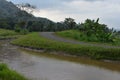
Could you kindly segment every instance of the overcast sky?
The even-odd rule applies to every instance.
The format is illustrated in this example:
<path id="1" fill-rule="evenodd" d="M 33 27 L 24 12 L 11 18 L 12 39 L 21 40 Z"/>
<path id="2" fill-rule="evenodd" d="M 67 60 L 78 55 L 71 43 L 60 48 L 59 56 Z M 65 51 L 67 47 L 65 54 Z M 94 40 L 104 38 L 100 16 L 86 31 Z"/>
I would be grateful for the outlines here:
<path id="1" fill-rule="evenodd" d="M 59 21 L 63 21 L 65 18 L 70 17 L 75 19 L 77 23 L 78 22 L 82 22 L 86 19 L 88 18 L 93 19 L 95 19 L 100 18 L 100 22 L 106 24 L 110 27 L 117 28 L 115 29 L 120 29 L 120 0 L 10 0 L 14 3 L 29 3 L 36 6 L 38 9 L 34 14 L 37 16 L 44 17 L 48 18 L 56 22 Z"/>

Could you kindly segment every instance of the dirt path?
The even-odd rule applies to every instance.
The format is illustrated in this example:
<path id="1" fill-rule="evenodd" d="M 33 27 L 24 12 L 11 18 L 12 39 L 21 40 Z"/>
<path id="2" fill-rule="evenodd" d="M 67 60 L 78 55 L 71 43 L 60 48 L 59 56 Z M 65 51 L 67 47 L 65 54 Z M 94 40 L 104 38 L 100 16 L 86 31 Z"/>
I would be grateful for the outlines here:
<path id="1" fill-rule="evenodd" d="M 111 46 L 103 44 L 98 43 L 100 44 L 94 43 L 96 44 L 91 43 L 83 42 L 72 40 L 66 39 L 58 36 L 53 33 L 55 32 L 40 32 L 40 35 L 46 38 L 58 41 L 63 42 L 65 42 L 75 44 L 79 44 L 89 46 L 94 46 L 98 47 L 111 48 L 120 48 L 119 46 L 112 46 L 111 44 Z"/>

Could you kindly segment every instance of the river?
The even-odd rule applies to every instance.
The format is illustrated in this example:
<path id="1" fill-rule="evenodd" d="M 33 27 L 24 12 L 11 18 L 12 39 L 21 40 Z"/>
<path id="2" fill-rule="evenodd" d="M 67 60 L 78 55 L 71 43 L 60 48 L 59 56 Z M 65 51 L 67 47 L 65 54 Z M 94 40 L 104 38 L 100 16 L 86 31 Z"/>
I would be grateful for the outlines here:
<path id="1" fill-rule="evenodd" d="M 10 68 L 15 70 L 20 73 L 24 75 L 32 80 L 120 80 L 120 63 L 115 63 L 105 62 L 93 60 L 83 58 L 67 57 L 60 55 L 61 56 L 51 54 L 41 53 L 34 52 L 21 49 L 15 46 L 10 45 L 9 42 L 5 41 L 1 41 L 0 44 L 0 62 L 3 62 L 7 64 Z"/>

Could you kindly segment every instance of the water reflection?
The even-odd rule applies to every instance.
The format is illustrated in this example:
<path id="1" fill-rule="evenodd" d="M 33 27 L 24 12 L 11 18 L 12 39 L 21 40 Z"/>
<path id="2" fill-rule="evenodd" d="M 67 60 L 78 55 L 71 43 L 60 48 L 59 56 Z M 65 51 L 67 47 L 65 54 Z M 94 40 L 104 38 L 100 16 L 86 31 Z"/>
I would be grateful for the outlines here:
<path id="1" fill-rule="evenodd" d="M 81 57 L 81 58 L 74 57 L 68 56 L 70 57 L 66 56 L 60 55 L 55 54 L 43 53 L 36 52 L 23 49 L 20 49 L 26 53 L 28 53 L 32 55 L 36 55 L 37 56 L 50 58 L 64 61 L 73 62 L 79 64 L 81 64 L 87 66 L 92 66 L 97 67 L 103 69 L 109 69 L 107 70 L 113 71 L 120 72 L 120 62 L 106 62 L 94 60 L 92 60 L 88 58 Z"/>

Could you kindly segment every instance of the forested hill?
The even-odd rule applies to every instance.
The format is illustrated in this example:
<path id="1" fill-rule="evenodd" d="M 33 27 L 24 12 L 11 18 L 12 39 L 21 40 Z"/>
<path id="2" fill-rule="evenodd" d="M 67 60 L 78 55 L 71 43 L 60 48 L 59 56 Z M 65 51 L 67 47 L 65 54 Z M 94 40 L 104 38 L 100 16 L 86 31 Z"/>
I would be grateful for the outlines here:
<path id="1" fill-rule="evenodd" d="M 24 20 L 25 19 L 32 18 L 33 16 L 23 11 L 22 11 L 15 6 L 12 2 L 9 2 L 5 0 L 0 0 L 0 18 L 10 18 L 15 19 L 15 22 L 17 20 L 18 22 L 18 19 Z"/>
<path id="2" fill-rule="evenodd" d="M 47 26 L 52 23 L 54 24 L 55 23 L 50 20 L 46 18 L 36 17 L 31 14 L 30 14 L 25 11 L 20 10 L 17 6 L 16 8 L 16 5 L 11 2 L 4 0 L 0 0 L 0 28 L 4 28 L 13 29 L 15 24 L 18 23 L 22 23 L 20 22 L 25 23 L 26 23 L 30 21 L 31 26 L 33 25 L 31 24 L 35 22 L 39 22 L 45 24 L 47 25 L 45 26 Z"/>
<path id="3" fill-rule="evenodd" d="M 70 23 L 72 26 L 72 27 L 66 23 L 66 20 L 65 23 L 61 22 L 56 23 L 46 18 L 38 17 L 36 17 L 23 10 L 22 10 L 19 8 L 14 4 L 13 3 L 6 0 L 0 0 L 0 28 L 9 29 L 14 29 L 16 30 L 17 28 L 17 31 L 26 30 L 31 32 L 32 31 L 59 31 L 63 30 L 70 29 L 76 25 L 72 25 L 74 24 L 74 20 L 72 19 L 70 19 L 71 22 L 72 20 L 72 24 Z M 68 21 L 69 22 L 69 18 Z"/>
<path id="4" fill-rule="evenodd" d="M 20 10 L 17 6 L 16 8 L 16 4 L 15 6 L 12 2 L 9 2 L 5 0 L 0 0 L 0 18 L 12 18 L 17 20 L 18 22 L 18 18 L 20 20 L 26 20 L 27 19 L 32 20 L 36 20 L 43 19 L 44 21 L 47 20 L 48 22 L 48 19 L 42 18 L 37 18 L 32 15 L 27 13 L 27 12 Z"/>

